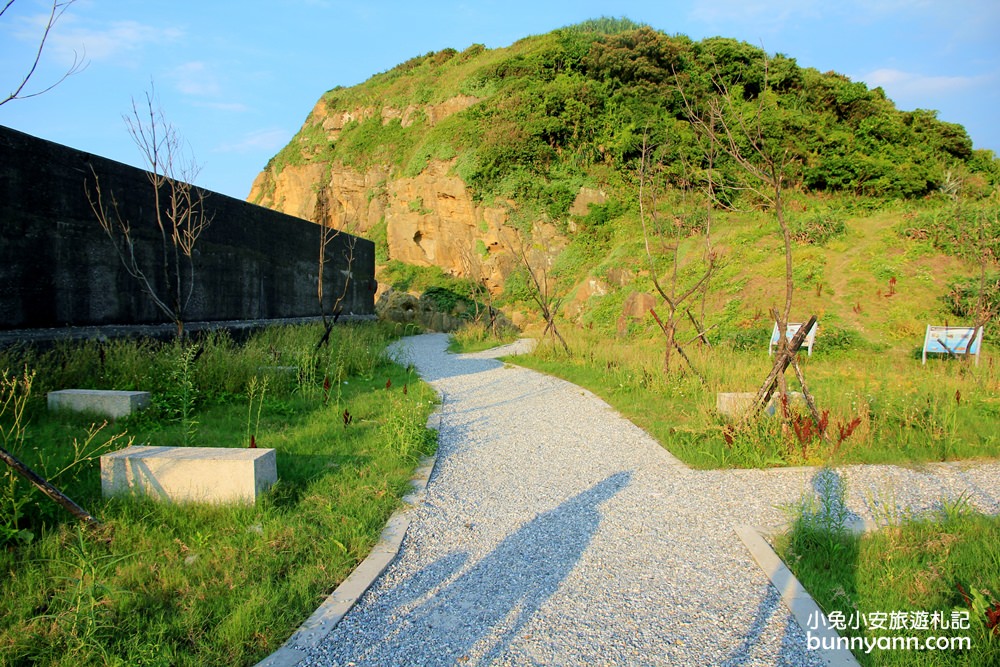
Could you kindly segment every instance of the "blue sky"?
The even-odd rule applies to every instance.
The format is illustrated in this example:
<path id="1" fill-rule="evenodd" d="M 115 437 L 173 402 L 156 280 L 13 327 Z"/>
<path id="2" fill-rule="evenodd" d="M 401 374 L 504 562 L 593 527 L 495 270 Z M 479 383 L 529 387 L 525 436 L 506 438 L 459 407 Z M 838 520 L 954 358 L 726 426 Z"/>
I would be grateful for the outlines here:
<path id="1" fill-rule="evenodd" d="M 901 110 L 935 109 L 942 120 L 964 124 L 976 147 L 1000 152 L 1000 2 L 994 0 L 686 0 L 632 1 L 448 0 L 444 1 L 232 0 L 78 0 L 68 8 L 52 32 L 34 83 L 34 91 L 57 80 L 78 55 L 87 66 L 44 95 L 0 105 L 0 125 L 140 167 L 140 156 L 121 117 L 153 84 L 166 117 L 184 139 L 201 169 L 197 184 L 239 198 L 246 198 L 255 175 L 296 132 L 321 94 L 334 87 L 355 85 L 414 56 L 449 47 L 461 50 L 476 42 L 498 49 L 525 37 L 600 16 L 626 17 L 671 34 L 682 33 L 696 40 L 717 35 L 736 38 L 794 58 L 801 66 L 836 72 L 884 89 Z M 16 86 L 32 59 L 50 1 L 18 0 L 0 19 L 0 98 Z"/>

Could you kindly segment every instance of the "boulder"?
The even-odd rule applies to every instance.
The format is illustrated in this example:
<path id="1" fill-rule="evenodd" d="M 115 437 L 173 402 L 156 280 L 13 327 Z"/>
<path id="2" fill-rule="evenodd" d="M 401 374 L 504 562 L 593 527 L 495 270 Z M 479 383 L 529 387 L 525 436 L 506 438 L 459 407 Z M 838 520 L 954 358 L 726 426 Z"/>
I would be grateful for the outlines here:
<path id="1" fill-rule="evenodd" d="M 419 323 L 419 315 L 418 300 L 416 296 L 389 288 L 382 293 L 375 305 L 376 315 L 382 320 L 404 324 L 413 323 Z"/>
<path id="2" fill-rule="evenodd" d="M 633 292 L 627 297 L 622 309 L 622 313 L 617 322 L 617 330 L 619 335 L 623 335 L 627 332 L 628 326 L 631 322 L 636 320 L 641 321 L 648 317 L 651 308 L 655 308 L 658 304 L 658 300 L 654 295 L 643 292 Z"/>

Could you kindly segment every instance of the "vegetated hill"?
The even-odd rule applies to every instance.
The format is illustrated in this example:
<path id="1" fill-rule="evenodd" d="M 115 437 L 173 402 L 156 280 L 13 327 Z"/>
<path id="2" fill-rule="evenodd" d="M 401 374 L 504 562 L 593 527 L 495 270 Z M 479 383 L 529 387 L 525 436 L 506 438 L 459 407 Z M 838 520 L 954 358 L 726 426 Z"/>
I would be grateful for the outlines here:
<path id="1" fill-rule="evenodd" d="M 696 41 L 621 19 L 601 19 L 524 39 L 506 48 L 489 50 L 479 45 L 418 56 L 353 88 L 335 88 L 322 96 L 293 140 L 271 160 L 252 186 L 250 201 L 371 237 L 379 246 L 380 281 L 412 286 L 448 275 L 483 285 L 509 302 L 530 301 L 527 277 L 516 251 L 524 243 L 535 269 L 545 269 L 555 289 L 572 298 L 563 312 L 587 325 L 623 331 L 651 326 L 643 308 L 652 303 L 651 269 L 666 280 L 676 258 L 678 294 L 692 285 L 712 249 L 718 265 L 699 306 L 720 335 L 731 336 L 767 320 L 767 308 L 783 299 L 783 256 L 773 200 L 727 145 L 758 167 L 772 160 L 781 178 L 785 212 L 798 243 L 794 254 L 798 301 L 793 320 L 811 310 L 845 327 L 845 336 L 865 333 L 868 316 L 877 315 L 879 335 L 909 336 L 926 318 L 939 319 L 951 312 L 945 298 L 956 278 L 978 275 L 979 258 L 996 258 L 998 161 L 991 151 L 976 150 L 962 126 L 940 120 L 932 110 L 900 111 L 882 92 L 838 74 L 799 67 L 793 58 L 722 37 Z M 901 299 L 915 283 L 924 286 L 918 301 Z M 643 238 L 643 219 L 651 238 L 652 265 Z"/>

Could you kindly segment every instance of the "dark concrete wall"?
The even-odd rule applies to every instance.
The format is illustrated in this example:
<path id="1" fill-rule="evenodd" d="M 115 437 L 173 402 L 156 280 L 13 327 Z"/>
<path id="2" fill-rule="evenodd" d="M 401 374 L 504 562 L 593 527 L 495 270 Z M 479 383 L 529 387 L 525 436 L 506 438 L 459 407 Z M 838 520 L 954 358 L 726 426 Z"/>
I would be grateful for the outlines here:
<path id="1" fill-rule="evenodd" d="M 112 192 L 141 243 L 142 263 L 160 295 L 166 294 L 159 260 L 160 237 L 155 225 L 153 189 L 145 171 L 37 138 L 0 126 L 0 329 L 58 327 L 70 325 L 149 324 L 170 321 L 142 290 L 139 282 L 126 272 L 113 244 L 98 223 L 86 193 L 96 174 L 105 195 Z M 196 243 L 194 293 L 183 318 L 187 321 L 249 320 L 320 316 L 317 287 L 320 228 L 312 223 L 217 193 L 209 193 L 205 204 L 212 221 Z M 324 296 L 328 312 L 334 297 L 342 294 L 347 280 L 347 295 L 342 304 L 345 316 L 374 316 L 374 243 L 343 234 L 328 245 L 324 273 Z M 349 282 L 345 255 L 351 238 L 355 239 Z"/>

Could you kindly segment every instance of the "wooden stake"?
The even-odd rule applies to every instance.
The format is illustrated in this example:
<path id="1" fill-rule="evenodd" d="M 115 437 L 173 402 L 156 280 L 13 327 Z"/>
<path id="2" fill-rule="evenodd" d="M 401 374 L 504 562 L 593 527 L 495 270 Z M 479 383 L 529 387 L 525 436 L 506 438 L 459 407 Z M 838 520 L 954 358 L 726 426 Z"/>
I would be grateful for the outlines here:
<path id="1" fill-rule="evenodd" d="M 82 521 L 91 527 L 100 527 L 101 523 L 55 487 L 3 448 L 0 448 L 0 459 L 20 475 L 29 481 L 44 494 Z"/>
<path id="2" fill-rule="evenodd" d="M 680 345 L 674 339 L 672 342 L 674 347 L 685 361 L 691 370 L 699 379 L 703 384 L 707 384 L 705 378 L 698 372 Z M 650 312 L 657 323 L 663 331 L 665 335 L 669 336 L 668 330 L 653 308 L 650 308 Z"/>
<path id="3" fill-rule="evenodd" d="M 802 388 L 804 398 L 820 434 L 821 439 L 825 442 L 829 441 L 826 429 L 821 428 L 822 419 L 814 400 L 807 387 L 803 373 L 796 359 L 793 358 L 791 363 Z"/>
<path id="4" fill-rule="evenodd" d="M 805 341 L 807 333 L 815 324 L 817 317 L 813 314 L 806 325 L 799 328 L 799 329 L 785 348 L 779 351 L 774 366 L 759 390 L 750 408 L 744 416 L 743 421 L 749 421 L 766 406 L 772 395 L 776 383 L 794 359 L 794 355 Z"/>
<path id="5" fill-rule="evenodd" d="M 698 321 L 694 317 L 690 310 L 691 309 L 685 309 L 685 311 L 698 333 L 696 338 L 700 338 L 704 345 L 710 348 L 712 347 L 706 336 L 706 331 Z"/>

